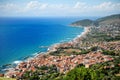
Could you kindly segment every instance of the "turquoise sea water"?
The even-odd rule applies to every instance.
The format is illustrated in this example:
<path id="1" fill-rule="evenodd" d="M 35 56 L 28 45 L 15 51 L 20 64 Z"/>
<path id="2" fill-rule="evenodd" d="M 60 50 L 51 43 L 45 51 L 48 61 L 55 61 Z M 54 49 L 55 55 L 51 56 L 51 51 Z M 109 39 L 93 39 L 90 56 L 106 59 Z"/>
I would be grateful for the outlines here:
<path id="1" fill-rule="evenodd" d="M 34 55 L 34 54 L 39 52 L 43 52 L 47 51 L 47 47 L 43 48 L 40 47 L 42 46 L 50 46 L 56 43 L 58 43 L 72 40 L 74 38 L 78 35 L 83 31 L 83 28 L 77 28 L 68 26 L 69 24 L 78 19 L 72 18 L 0 18 L 0 66 L 4 65 L 5 64 L 14 63 L 14 62 L 23 60 L 25 57 Z"/>
<path id="2" fill-rule="evenodd" d="M 71 40 L 83 32 L 83 28 L 71 27 L 69 25 L 70 23 L 80 19 L 85 19 L 83 18 L 0 18 L 0 66 L 2 66 L 6 64 L 16 63 L 23 60 L 27 57 L 29 57 L 33 56 L 37 53 L 39 52 L 43 52 L 47 51 L 48 48 L 47 47 L 41 48 L 41 46 L 50 46 L 57 43 L 66 42 Z M 94 19 L 93 17 L 92 19 Z"/>

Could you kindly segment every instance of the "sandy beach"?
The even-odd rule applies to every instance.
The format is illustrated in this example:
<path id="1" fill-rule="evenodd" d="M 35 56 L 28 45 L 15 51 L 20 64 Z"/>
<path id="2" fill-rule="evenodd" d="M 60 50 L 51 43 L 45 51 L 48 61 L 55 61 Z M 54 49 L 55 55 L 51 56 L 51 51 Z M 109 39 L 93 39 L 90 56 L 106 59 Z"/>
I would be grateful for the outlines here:
<path id="1" fill-rule="evenodd" d="M 80 43 L 81 39 L 86 37 L 87 34 L 91 31 L 91 27 L 84 27 L 84 31 L 79 35 L 76 36 L 78 37 L 76 37 L 72 40 L 68 42 L 55 44 L 48 48 L 48 53 L 52 51 L 56 51 L 59 47 L 67 47 L 74 46 L 78 43 Z"/>

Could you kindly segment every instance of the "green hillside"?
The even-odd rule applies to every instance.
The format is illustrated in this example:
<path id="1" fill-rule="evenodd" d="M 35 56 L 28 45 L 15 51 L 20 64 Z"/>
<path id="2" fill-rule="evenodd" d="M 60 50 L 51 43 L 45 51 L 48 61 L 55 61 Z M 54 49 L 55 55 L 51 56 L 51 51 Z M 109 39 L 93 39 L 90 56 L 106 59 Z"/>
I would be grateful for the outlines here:
<path id="1" fill-rule="evenodd" d="M 107 16 L 102 18 L 97 19 L 96 22 L 100 25 L 110 24 L 115 23 L 115 22 L 120 23 L 120 14 L 116 14 L 116 15 Z"/>
<path id="2" fill-rule="evenodd" d="M 84 19 L 84 20 L 77 21 L 72 23 L 71 25 L 74 26 L 80 25 L 81 26 L 89 26 L 93 25 L 94 21 L 88 19 Z"/>
<path id="3" fill-rule="evenodd" d="M 100 18 L 95 21 L 100 22 L 108 20 L 116 19 L 120 19 L 120 14 L 114 14 L 116 15 L 105 16 L 107 17 Z"/>
<path id="4" fill-rule="evenodd" d="M 17 79 L 8 78 L 0 77 L 0 80 L 15 80 Z"/>
<path id="5" fill-rule="evenodd" d="M 93 26 L 105 25 L 115 23 L 120 23 L 120 14 L 115 14 L 117 15 L 112 15 L 100 18 L 98 18 L 98 19 L 94 21 L 87 19 L 77 21 L 72 23 L 71 25 L 74 26 L 84 26 L 82 27 L 87 26 L 91 26 L 95 25 Z"/>

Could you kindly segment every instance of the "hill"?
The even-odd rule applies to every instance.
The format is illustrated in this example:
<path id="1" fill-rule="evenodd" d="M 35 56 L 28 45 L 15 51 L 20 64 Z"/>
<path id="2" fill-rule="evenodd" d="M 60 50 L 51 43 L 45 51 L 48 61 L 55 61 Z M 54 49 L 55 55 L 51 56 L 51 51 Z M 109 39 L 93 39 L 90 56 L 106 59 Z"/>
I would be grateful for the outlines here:
<path id="1" fill-rule="evenodd" d="M 95 21 L 100 25 L 110 24 L 118 22 L 116 23 L 120 23 L 120 14 L 115 14 L 117 15 L 112 15 L 100 18 Z"/>
<path id="2" fill-rule="evenodd" d="M 94 24 L 94 21 L 87 19 L 83 19 L 85 20 L 80 20 L 72 23 L 71 25 L 74 26 L 90 26 Z"/>
<path id="3" fill-rule="evenodd" d="M 120 14 L 114 14 L 116 15 L 105 16 L 107 17 L 98 18 L 98 19 L 94 21 L 87 19 L 81 20 L 71 23 L 71 26 L 81 26 L 85 27 L 90 26 L 95 26 L 106 25 L 114 23 L 120 23 Z"/>

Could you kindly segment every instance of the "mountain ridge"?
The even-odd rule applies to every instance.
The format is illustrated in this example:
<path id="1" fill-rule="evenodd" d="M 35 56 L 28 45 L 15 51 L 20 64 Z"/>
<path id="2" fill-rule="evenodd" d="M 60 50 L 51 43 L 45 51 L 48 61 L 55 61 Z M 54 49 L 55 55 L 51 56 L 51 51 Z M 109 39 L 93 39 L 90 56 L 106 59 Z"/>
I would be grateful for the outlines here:
<path id="1" fill-rule="evenodd" d="M 85 19 L 77 21 L 76 21 L 70 24 L 72 26 L 81 26 L 85 27 L 90 26 L 95 26 L 106 25 L 114 23 L 120 23 L 120 14 L 113 14 L 115 15 L 111 15 L 99 18 L 95 20 Z"/>

